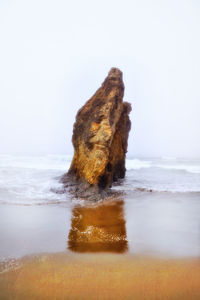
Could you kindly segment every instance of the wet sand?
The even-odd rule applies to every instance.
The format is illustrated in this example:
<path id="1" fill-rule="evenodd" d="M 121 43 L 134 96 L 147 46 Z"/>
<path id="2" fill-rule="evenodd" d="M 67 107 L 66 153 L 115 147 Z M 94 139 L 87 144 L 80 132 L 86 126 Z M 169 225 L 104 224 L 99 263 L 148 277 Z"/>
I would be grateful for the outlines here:
<path id="1" fill-rule="evenodd" d="M 15 262 L 16 267 L 13 266 L 0 274 L 0 299 L 85 299 L 147 299 L 200 299 L 200 259 L 165 259 L 140 256 L 136 256 L 129 254 L 80 254 L 61 253 L 57 254 L 45 254 L 38 256 L 26 257 Z"/>
<path id="2" fill-rule="evenodd" d="M 91 204 L 69 203 L 61 205 L 35 205 L 31 206 L 13 205 L 1 205 L 0 214 L 0 299 L 15 299 L 19 300 L 34 299 L 132 299 L 171 299 L 200 299 L 200 251 L 199 228 L 199 194 L 189 194 L 147 193 L 141 192 L 122 199 L 113 199 Z"/>
<path id="3" fill-rule="evenodd" d="M 66 251 L 87 252 L 98 252 L 107 251 L 120 253 L 124 253 L 128 252 L 136 255 L 148 255 L 174 257 L 200 257 L 200 201 L 200 197 L 199 193 L 185 193 L 181 194 L 165 193 L 152 193 L 138 192 L 127 196 L 122 199 L 116 199 L 102 203 L 91 204 L 87 205 L 67 202 L 61 205 L 31 205 L 27 206 L 21 205 L 0 205 L 0 260 L 8 258 L 18 258 L 28 255 L 40 253 L 54 253 Z"/>

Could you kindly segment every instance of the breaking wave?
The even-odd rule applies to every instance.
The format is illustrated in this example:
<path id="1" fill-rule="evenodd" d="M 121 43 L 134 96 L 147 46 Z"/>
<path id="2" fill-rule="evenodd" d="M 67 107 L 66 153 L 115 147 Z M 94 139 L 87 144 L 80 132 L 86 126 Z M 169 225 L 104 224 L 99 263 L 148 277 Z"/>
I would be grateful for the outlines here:
<path id="1" fill-rule="evenodd" d="M 0 155 L 0 203 L 21 204 L 25 205 L 40 204 L 51 204 L 66 203 L 69 199 L 69 195 L 62 192 L 63 188 L 58 179 L 68 170 L 72 157 L 71 155 L 60 155 L 32 156 L 22 156 Z M 114 186 L 114 190 L 131 191 L 147 191 L 170 192 L 200 192 L 200 160 L 183 160 L 171 158 L 153 159 L 132 159 L 128 158 L 126 161 L 126 170 L 127 168 L 126 178 L 118 185 Z"/>

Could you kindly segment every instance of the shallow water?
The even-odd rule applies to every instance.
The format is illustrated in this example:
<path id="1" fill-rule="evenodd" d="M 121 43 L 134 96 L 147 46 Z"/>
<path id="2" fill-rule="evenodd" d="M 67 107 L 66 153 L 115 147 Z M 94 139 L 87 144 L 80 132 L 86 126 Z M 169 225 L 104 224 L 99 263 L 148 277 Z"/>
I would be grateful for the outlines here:
<path id="1" fill-rule="evenodd" d="M 158 256 L 173 257 L 196 257 L 200 256 L 200 202 L 198 193 L 164 193 L 137 192 L 115 199 L 109 199 L 105 200 L 100 203 L 84 203 L 86 204 L 72 202 L 56 205 L 34 205 L 30 206 L 20 205 L 0 205 L 0 259 L 23 257 L 25 255 L 46 252 L 75 251 L 76 252 L 106 252 L 142 254 Z"/>
<path id="2" fill-rule="evenodd" d="M 96 203 L 89 203 L 79 199 L 74 199 L 69 193 L 64 193 L 59 178 L 69 167 L 71 156 L 65 156 L 27 157 L 0 155 L 0 259 L 16 258 L 35 253 L 71 251 L 78 252 L 102 252 L 125 253 L 171 257 L 200 257 L 200 160 L 153 159 L 137 160 L 127 160 L 127 170 L 126 179 L 114 186 L 113 190 L 119 191 L 121 195 Z"/>

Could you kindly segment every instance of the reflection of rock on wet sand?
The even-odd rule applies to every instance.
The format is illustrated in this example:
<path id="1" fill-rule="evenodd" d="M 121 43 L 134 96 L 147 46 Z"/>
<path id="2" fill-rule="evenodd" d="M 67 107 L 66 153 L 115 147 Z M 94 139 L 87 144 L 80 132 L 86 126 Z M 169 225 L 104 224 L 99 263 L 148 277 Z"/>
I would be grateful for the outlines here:
<path id="1" fill-rule="evenodd" d="M 68 249 L 78 252 L 123 252 L 127 250 L 127 246 L 126 231 L 123 208 L 124 202 L 122 201 L 113 201 L 113 202 L 98 204 L 94 206 L 87 206 L 83 207 L 79 206 L 74 208 L 72 212 L 71 230 L 70 230 L 68 238 Z"/>

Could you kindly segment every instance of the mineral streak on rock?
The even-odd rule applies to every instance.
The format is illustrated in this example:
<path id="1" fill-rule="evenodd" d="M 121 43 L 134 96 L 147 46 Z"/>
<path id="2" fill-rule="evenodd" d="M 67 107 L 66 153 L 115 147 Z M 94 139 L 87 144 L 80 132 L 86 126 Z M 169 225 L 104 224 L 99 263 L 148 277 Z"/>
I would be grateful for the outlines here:
<path id="1" fill-rule="evenodd" d="M 72 141 L 74 148 L 74 156 L 69 170 L 67 175 L 62 177 L 65 184 L 70 178 L 74 180 L 76 194 L 86 199 L 92 195 L 101 194 L 111 186 L 113 181 L 115 181 L 119 178 L 124 178 L 125 174 L 125 157 L 127 150 L 127 145 L 128 135 L 131 127 L 131 123 L 129 118 L 129 114 L 131 110 L 131 106 L 128 102 L 123 102 L 124 89 L 124 85 L 122 77 L 122 72 L 116 68 L 112 68 L 102 85 L 96 92 L 77 113 L 76 120 L 74 124 Z"/>

